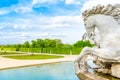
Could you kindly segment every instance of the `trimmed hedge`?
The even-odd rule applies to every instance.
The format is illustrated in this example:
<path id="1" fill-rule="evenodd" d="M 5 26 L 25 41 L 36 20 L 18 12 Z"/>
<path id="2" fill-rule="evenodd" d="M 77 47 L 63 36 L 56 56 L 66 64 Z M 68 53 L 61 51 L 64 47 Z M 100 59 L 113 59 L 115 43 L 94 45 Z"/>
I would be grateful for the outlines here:
<path id="1" fill-rule="evenodd" d="M 16 51 L 16 48 L 5 48 L 2 50 L 11 51 Z"/>
<path id="2" fill-rule="evenodd" d="M 80 53 L 82 49 L 83 48 L 71 48 L 73 49 L 67 48 L 20 48 L 19 51 L 23 52 L 27 52 L 40 53 L 45 53 L 58 54 L 66 54 L 70 55 L 71 54 L 76 55 Z M 9 51 L 16 51 L 16 49 L 14 48 L 4 48 L 4 50 Z"/>

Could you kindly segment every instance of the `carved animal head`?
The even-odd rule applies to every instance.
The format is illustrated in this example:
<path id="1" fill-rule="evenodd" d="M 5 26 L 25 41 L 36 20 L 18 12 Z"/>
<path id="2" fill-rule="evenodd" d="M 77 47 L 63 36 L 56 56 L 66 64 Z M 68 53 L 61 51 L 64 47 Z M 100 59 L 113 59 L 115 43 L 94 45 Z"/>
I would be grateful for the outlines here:
<path id="1" fill-rule="evenodd" d="M 89 10 L 85 10 L 82 14 L 85 24 L 86 24 L 86 21 L 90 15 L 91 16 L 97 14 L 109 15 L 113 17 L 114 17 L 114 18 L 117 22 L 120 16 L 120 4 L 113 5 L 109 4 L 105 6 L 103 5 L 99 5 L 95 6 L 91 9 Z M 119 6 L 118 7 L 118 5 L 119 5 Z M 119 16 L 119 17 L 118 18 L 118 16 Z"/>

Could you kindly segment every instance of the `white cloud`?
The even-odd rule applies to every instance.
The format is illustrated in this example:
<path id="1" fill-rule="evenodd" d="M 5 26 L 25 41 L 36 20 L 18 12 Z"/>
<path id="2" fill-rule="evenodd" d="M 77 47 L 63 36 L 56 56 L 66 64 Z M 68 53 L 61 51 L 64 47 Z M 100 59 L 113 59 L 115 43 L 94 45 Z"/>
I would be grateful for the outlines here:
<path id="1" fill-rule="evenodd" d="M 9 10 L 1 9 L 0 10 L 0 15 L 6 14 L 10 12 Z"/>
<path id="2" fill-rule="evenodd" d="M 18 13 L 23 13 L 21 14 L 25 13 L 28 13 L 33 11 L 32 8 L 32 6 L 26 6 L 22 7 L 24 6 L 18 6 L 20 7 L 16 7 L 15 6 L 14 11 Z"/>
<path id="3" fill-rule="evenodd" d="M 8 13 L 15 11 L 17 13 L 21 13 L 19 14 L 23 13 L 21 14 L 28 13 L 29 13 L 33 11 L 32 9 L 32 5 L 28 4 L 30 5 L 21 6 L 23 5 L 16 5 L 9 7 L 1 8 L 0 11 L 0 15 L 10 14 Z"/>
<path id="4" fill-rule="evenodd" d="M 55 16 L 57 17 L 46 18 L 47 22 L 46 21 L 47 25 L 44 27 L 49 28 L 67 28 L 76 27 L 80 27 L 80 24 L 83 22 L 81 16 Z"/>
<path id="5" fill-rule="evenodd" d="M 101 0 L 89 0 L 83 5 L 83 9 L 82 7 L 81 11 L 86 11 L 84 10 L 90 9 L 94 6 L 98 5 L 99 4 L 103 5 L 112 4 L 120 4 L 120 0 L 103 0 L 105 1 Z"/>
<path id="6" fill-rule="evenodd" d="M 0 29 L 3 29 L 5 27 L 2 25 L 0 25 Z"/>
<path id="7" fill-rule="evenodd" d="M 32 4 L 34 5 L 37 4 L 47 3 L 52 4 L 54 4 L 58 1 L 56 0 L 33 0 Z"/>
<path id="8" fill-rule="evenodd" d="M 70 43 L 75 41 L 76 40 L 80 39 L 81 36 L 84 31 L 84 27 L 82 17 L 80 16 L 48 16 L 42 16 L 34 14 L 34 12 L 32 13 L 33 10 L 32 9 L 33 6 L 37 6 L 37 5 L 45 3 L 52 4 L 56 4 L 59 0 L 33 0 L 31 4 L 31 1 L 30 4 L 26 3 L 23 4 L 21 3 L 4 8 L 0 9 L 0 15 L 8 14 L 8 16 L 2 17 L 1 16 L 0 27 L 0 43 L 14 43 L 18 43 L 22 41 L 31 40 L 39 38 L 58 38 L 63 40 L 63 42 Z M 80 3 L 81 5 L 80 0 L 60 0 L 63 2 L 65 1 L 65 4 L 69 5 L 72 4 L 79 5 Z M 17 12 L 18 16 L 11 16 L 10 12 L 15 12 L 13 11 Z M 71 13 L 68 14 L 76 14 L 76 12 L 74 13 L 75 12 Z M 60 12 L 62 11 L 60 10 L 59 10 Z M 47 7 L 47 4 L 46 5 Z M 26 13 L 28 14 L 25 14 Z M 10 42 L 9 41 L 10 39 Z"/>
<path id="9" fill-rule="evenodd" d="M 8 34 L 7 35 L 4 31 L 3 34 L 5 35 L 1 36 L 1 40 L 5 39 L 9 39 L 9 37 L 12 41 L 13 39 L 13 41 L 17 39 L 17 42 L 15 41 L 17 43 L 20 43 L 22 39 L 23 41 L 30 40 L 31 40 L 39 38 L 58 38 L 63 40 L 63 42 L 68 43 L 73 43 L 73 42 L 78 40 L 81 39 L 81 35 L 85 32 L 83 23 L 82 18 L 81 16 L 62 16 L 48 17 L 38 16 L 40 17 L 36 16 L 30 16 L 30 17 L 25 19 L 23 18 L 19 18 L 11 20 L 11 22 L 1 22 L 2 27 L 9 27 L 9 26 L 13 27 L 14 30 Z M 22 29 L 22 31 L 17 31 L 15 30 L 19 30 Z M 74 35 L 74 39 L 73 37 Z"/>
<path id="10" fill-rule="evenodd" d="M 82 17 L 80 16 L 62 16 L 48 17 L 38 16 L 40 17 L 36 16 L 32 17 L 32 16 L 26 19 L 22 18 L 17 18 L 16 20 L 12 20 L 12 22 L 8 22 L 7 24 L 7 22 L 3 23 L 1 23 L 2 25 L 11 26 L 15 29 L 24 29 L 22 30 L 30 29 L 34 29 L 32 28 L 37 29 L 48 29 L 63 28 L 70 28 L 74 27 L 75 28 L 80 27 L 81 24 L 83 24 Z"/>
<path id="11" fill-rule="evenodd" d="M 48 7 L 50 7 L 49 4 L 55 4 L 59 2 L 60 0 L 31 0 L 33 1 L 28 4 L 24 4 L 23 6 L 22 2 L 19 2 L 19 4 L 13 5 L 9 7 L 5 7 L 1 9 L 0 10 L 0 15 L 9 14 L 10 12 L 14 12 L 14 11 L 19 14 L 32 13 L 34 13 L 33 7 L 38 7 L 42 6 L 50 8 Z M 65 4 L 70 5 L 68 4 L 73 4 L 77 5 L 81 4 L 80 0 L 65 0 L 61 0 L 64 4 L 64 1 L 65 1 Z M 74 14 L 73 15 L 77 13 L 78 12 L 74 13 L 70 13 L 70 14 Z M 62 12 L 62 8 L 61 11 L 59 7 L 59 11 Z M 59 6 L 54 6 L 57 7 Z"/>
<path id="12" fill-rule="evenodd" d="M 80 0 L 66 0 L 65 3 L 69 5 L 70 4 L 74 4 L 78 5 L 81 4 Z"/>

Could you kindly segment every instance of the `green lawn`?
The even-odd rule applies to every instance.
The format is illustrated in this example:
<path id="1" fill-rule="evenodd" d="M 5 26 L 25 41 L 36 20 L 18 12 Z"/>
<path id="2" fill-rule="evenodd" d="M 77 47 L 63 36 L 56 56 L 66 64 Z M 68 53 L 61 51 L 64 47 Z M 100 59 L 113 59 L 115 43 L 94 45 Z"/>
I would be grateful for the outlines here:
<path id="1" fill-rule="evenodd" d="M 3 57 L 15 59 L 24 60 L 37 60 L 50 59 L 59 58 L 63 58 L 65 56 L 59 56 L 47 55 L 37 55 L 33 54 L 35 55 L 24 55 L 12 56 L 3 56 Z"/>

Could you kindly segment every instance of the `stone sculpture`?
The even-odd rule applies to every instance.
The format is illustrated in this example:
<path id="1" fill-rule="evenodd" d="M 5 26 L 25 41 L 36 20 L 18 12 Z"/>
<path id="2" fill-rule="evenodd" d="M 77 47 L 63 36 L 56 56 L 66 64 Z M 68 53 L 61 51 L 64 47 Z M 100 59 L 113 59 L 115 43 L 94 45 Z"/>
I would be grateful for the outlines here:
<path id="1" fill-rule="evenodd" d="M 86 47 L 81 51 L 80 55 L 76 58 L 75 63 L 75 71 L 77 76 L 81 69 L 87 70 L 86 71 L 90 68 L 91 68 L 99 72 L 106 73 L 104 74 L 109 74 L 116 77 L 120 78 L 120 6 L 119 4 L 115 4 L 113 5 L 109 4 L 107 5 L 99 5 L 95 6 L 91 9 L 84 11 L 82 14 L 84 21 L 86 32 L 87 33 L 85 33 L 90 41 L 90 42 L 94 42 L 95 46 L 96 47 L 90 48 L 91 47 Z M 96 66 L 94 67 L 89 66 L 87 63 L 87 61 L 91 58 Z M 99 36 L 99 40 L 96 40 L 96 36 Z M 98 31 L 96 34 L 96 30 Z"/>

